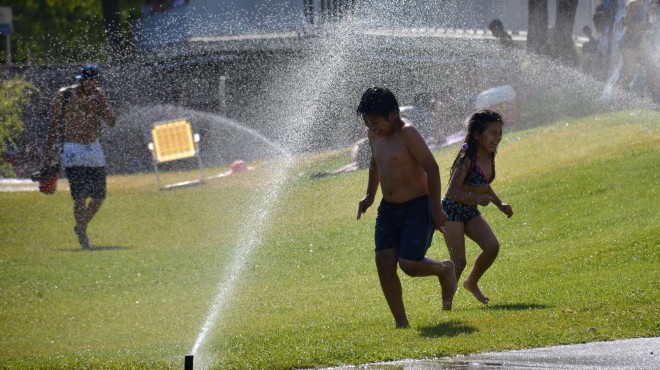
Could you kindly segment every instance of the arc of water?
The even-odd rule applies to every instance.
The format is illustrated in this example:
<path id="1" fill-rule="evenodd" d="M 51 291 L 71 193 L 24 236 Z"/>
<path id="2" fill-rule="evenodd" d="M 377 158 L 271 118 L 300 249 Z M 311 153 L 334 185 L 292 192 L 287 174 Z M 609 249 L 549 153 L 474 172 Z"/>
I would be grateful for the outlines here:
<path id="1" fill-rule="evenodd" d="M 197 111 L 193 111 L 199 115 L 205 117 L 217 122 L 221 122 L 226 125 L 237 129 L 245 132 L 257 138 L 263 142 L 278 153 L 287 156 L 288 152 L 278 144 L 272 141 L 257 131 L 249 127 L 244 126 L 237 122 L 228 118 L 205 112 Z"/>
<path id="2" fill-rule="evenodd" d="M 237 283 L 241 272 L 246 263 L 248 257 L 261 240 L 261 233 L 274 206 L 275 201 L 282 191 L 293 163 L 293 158 L 287 154 L 275 177 L 277 183 L 272 186 L 263 201 L 252 203 L 256 206 L 246 214 L 251 215 L 257 215 L 256 221 L 253 217 L 246 225 L 241 235 L 245 236 L 243 242 L 236 245 L 233 257 L 225 272 L 224 277 L 219 284 L 218 293 L 210 309 L 204 324 L 192 348 L 193 356 L 197 354 L 205 342 L 209 333 L 215 325 L 219 315 L 224 309 L 229 298 Z M 316 112 L 321 97 L 332 84 L 344 62 L 344 56 L 340 53 L 345 49 L 347 39 L 340 39 L 338 45 L 329 40 L 325 47 L 325 52 L 320 55 L 334 55 L 329 64 L 331 68 L 326 69 L 314 80 L 318 81 L 317 86 L 323 86 L 323 89 L 313 89 L 314 93 L 305 95 L 306 98 L 315 103 L 311 109 L 305 111 L 295 110 L 298 114 L 293 114 L 288 118 L 293 122 L 303 122 L 302 129 L 294 130 L 296 137 L 303 141 Z M 318 68 L 310 68 L 310 70 L 322 70 Z M 260 227 L 251 227 L 258 224 Z"/>
<path id="3" fill-rule="evenodd" d="M 274 203 L 283 188 L 282 183 L 272 186 L 263 202 L 253 202 L 253 209 L 246 214 L 253 216 L 258 216 L 249 223 L 246 222 L 241 234 L 244 235 L 244 240 L 233 248 L 234 252 L 233 256 L 225 271 L 223 279 L 220 281 L 218 292 L 210 309 L 204 324 L 192 348 L 191 353 L 194 357 L 205 341 L 210 331 L 215 325 L 218 316 L 224 309 L 228 300 L 236 286 L 242 270 L 246 264 L 248 257 L 259 243 L 261 239 L 261 229 L 252 227 L 254 225 L 264 225 L 267 221 L 272 210 Z M 280 173 L 276 178 L 283 179 L 282 173 L 286 173 L 292 162 L 289 156 L 281 168 Z M 257 209 L 257 205 L 267 207 Z"/>

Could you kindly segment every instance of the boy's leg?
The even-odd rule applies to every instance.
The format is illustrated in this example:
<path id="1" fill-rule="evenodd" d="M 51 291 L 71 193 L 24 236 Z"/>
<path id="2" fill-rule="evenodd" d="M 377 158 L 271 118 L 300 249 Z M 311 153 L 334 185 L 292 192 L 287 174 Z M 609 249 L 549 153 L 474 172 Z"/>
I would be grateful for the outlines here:
<path id="1" fill-rule="evenodd" d="M 418 261 L 399 258 L 399 263 L 403 271 L 410 276 L 416 277 L 423 276 L 438 276 L 442 292 L 442 304 L 443 310 L 451 310 L 453 300 L 457 287 L 455 271 L 453 262 L 449 260 L 443 261 L 439 261 L 426 257 L 422 260 Z"/>
<path id="2" fill-rule="evenodd" d="M 395 248 L 381 250 L 376 252 L 375 261 L 382 290 L 391 312 L 394 316 L 397 328 L 404 327 L 408 327 L 409 323 L 405 311 L 402 295 L 402 289 L 400 280 L 397 272 L 398 250 Z"/>
<path id="3" fill-rule="evenodd" d="M 465 227 L 465 232 L 467 236 L 471 238 L 474 242 L 478 244 L 482 251 L 477 258 L 470 274 L 465 280 L 463 285 L 468 290 L 481 302 L 485 304 L 489 303 L 489 298 L 481 292 L 478 286 L 478 282 L 485 272 L 492 264 L 498 255 L 499 249 L 499 243 L 494 233 L 484 217 L 480 215 L 468 221 Z"/>
<path id="4" fill-rule="evenodd" d="M 445 223 L 445 230 L 443 234 L 444 239 L 450 255 L 450 258 L 454 264 L 456 278 L 458 281 L 467 264 L 465 248 L 465 225 L 461 222 L 450 222 Z"/>

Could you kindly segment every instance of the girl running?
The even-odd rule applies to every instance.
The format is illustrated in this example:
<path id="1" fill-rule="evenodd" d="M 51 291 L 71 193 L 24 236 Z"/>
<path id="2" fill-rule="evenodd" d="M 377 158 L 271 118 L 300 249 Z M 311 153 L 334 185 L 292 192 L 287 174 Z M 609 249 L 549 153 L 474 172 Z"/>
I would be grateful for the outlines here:
<path id="1" fill-rule="evenodd" d="M 499 250 L 499 243 L 489 224 L 479 211 L 477 205 L 486 206 L 493 202 L 508 218 L 513 215 L 512 207 L 500 200 L 490 185 L 495 178 L 495 158 L 497 147 L 502 138 L 503 122 L 501 114 L 488 110 L 482 110 L 473 114 L 470 118 L 464 142 L 451 168 L 451 176 L 447 192 L 442 201 L 443 210 L 448 216 L 448 221 L 445 226 L 444 238 L 450 254 L 451 259 L 454 263 L 457 281 L 466 267 L 465 235 L 478 244 L 482 251 L 477 258 L 470 274 L 464 281 L 463 286 L 474 295 L 476 299 L 485 304 L 489 303 L 489 298 L 479 290 L 478 282 L 497 257 Z"/>

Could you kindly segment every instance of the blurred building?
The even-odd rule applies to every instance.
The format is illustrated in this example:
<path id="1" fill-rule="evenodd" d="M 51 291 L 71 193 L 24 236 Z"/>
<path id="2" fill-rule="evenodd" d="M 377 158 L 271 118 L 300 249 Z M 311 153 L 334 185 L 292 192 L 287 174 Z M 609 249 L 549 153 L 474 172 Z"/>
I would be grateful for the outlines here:
<path id="1" fill-rule="evenodd" d="M 524 35 L 527 29 L 528 0 L 481 0 L 457 1 L 421 0 L 402 2 L 398 0 L 229 0 L 225 1 L 207 0 L 150 0 L 145 3 L 142 20 L 136 30 L 137 45 L 144 50 L 180 43 L 193 43 L 235 40 L 231 37 L 249 37 L 253 39 L 260 37 L 284 37 L 308 33 L 312 29 L 350 17 L 365 27 L 376 28 L 406 28 L 467 30 L 478 29 L 484 30 L 492 19 L 500 19 L 511 34 Z M 579 0 L 574 29 L 574 35 L 580 35 L 583 25 L 593 26 L 591 17 L 601 0 Z M 557 0 L 548 0 L 549 25 L 555 24 Z"/>
<path id="2" fill-rule="evenodd" d="M 364 128 L 355 121 L 354 106 L 365 86 L 383 84 L 395 90 L 402 106 L 413 105 L 420 93 L 433 95 L 451 85 L 458 105 L 471 106 L 478 92 L 510 82 L 499 71 L 504 69 L 502 58 L 481 46 L 498 42 L 486 28 L 491 20 L 500 19 L 515 42 L 525 47 L 528 0 L 421 0 L 404 2 L 396 0 L 150 0 L 144 2 L 142 17 L 134 29 L 135 58 L 125 64 L 103 66 L 104 84 L 120 117 L 129 121 L 104 136 L 105 144 L 129 146 L 135 150 L 107 150 L 112 173 L 149 169 L 149 154 L 145 143 L 151 118 L 129 114 L 138 110 L 150 112 L 154 120 L 169 119 L 163 106 L 177 107 L 220 115 L 257 131 L 265 137 L 303 151 L 337 147 L 353 143 Z M 52 95 L 61 86 L 72 82 L 79 65 L 61 66 L 11 66 L 0 70 L 8 75 L 25 74 L 42 92 L 27 111 L 26 140 L 41 148 Z M 276 112 L 311 109 L 294 99 L 306 95 L 302 85 L 318 86 L 334 93 L 321 96 L 322 101 L 314 109 L 314 125 L 321 128 L 306 143 L 294 146 L 278 124 L 287 117 L 278 117 Z M 207 123 L 192 122 L 201 133 L 204 161 L 211 165 L 235 160 L 214 143 L 228 132 L 219 132 L 211 117 L 206 117 Z M 599 1 L 580 0 L 575 23 L 576 35 L 585 24 L 591 24 L 591 15 Z M 556 0 L 548 0 L 549 22 L 552 27 Z M 343 58 L 339 64 L 333 61 L 339 54 Z"/>

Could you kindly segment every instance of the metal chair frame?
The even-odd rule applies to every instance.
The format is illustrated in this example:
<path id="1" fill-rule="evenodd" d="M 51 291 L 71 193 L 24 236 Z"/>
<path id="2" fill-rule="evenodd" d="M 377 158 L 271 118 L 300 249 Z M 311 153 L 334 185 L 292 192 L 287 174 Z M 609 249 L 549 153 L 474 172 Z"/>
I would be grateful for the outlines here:
<path id="1" fill-rule="evenodd" d="M 200 154 L 199 145 L 199 134 L 193 134 L 192 125 L 187 119 L 176 119 L 178 120 L 163 121 L 157 122 L 152 125 L 151 133 L 152 141 L 148 145 L 151 152 L 152 156 L 157 185 L 159 190 L 164 190 L 194 185 L 200 184 L 204 183 L 204 169 Z M 192 158 L 197 157 L 199 167 L 200 175 L 199 179 L 168 184 L 162 183 L 159 171 L 158 164 L 161 163 Z"/>

